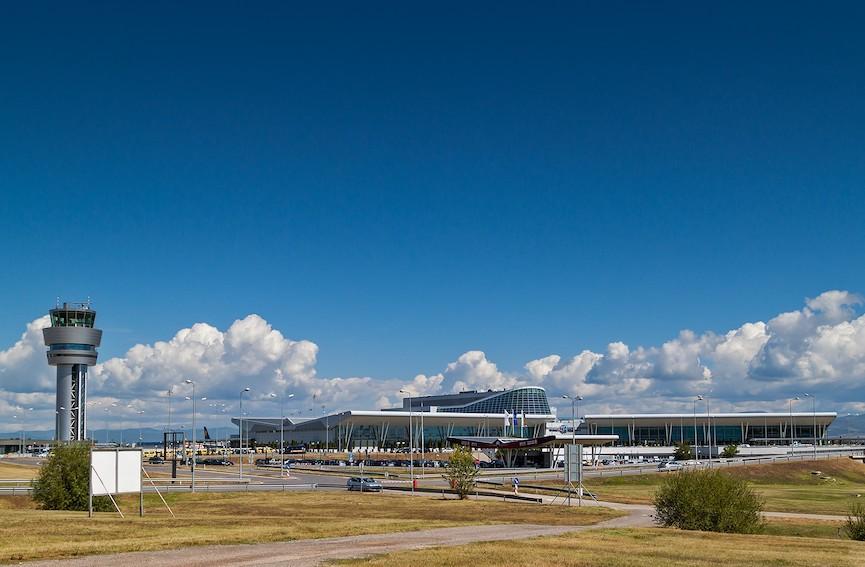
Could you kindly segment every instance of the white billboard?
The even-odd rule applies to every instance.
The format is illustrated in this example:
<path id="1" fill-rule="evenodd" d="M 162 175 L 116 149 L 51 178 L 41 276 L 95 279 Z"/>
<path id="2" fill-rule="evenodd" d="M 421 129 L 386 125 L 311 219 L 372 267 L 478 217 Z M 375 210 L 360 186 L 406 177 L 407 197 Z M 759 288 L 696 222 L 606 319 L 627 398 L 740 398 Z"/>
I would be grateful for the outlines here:
<path id="1" fill-rule="evenodd" d="M 90 485 L 92 495 L 106 495 L 126 493 L 140 493 L 142 486 L 141 476 L 142 460 L 142 451 L 138 449 L 94 449 L 91 453 Z"/>

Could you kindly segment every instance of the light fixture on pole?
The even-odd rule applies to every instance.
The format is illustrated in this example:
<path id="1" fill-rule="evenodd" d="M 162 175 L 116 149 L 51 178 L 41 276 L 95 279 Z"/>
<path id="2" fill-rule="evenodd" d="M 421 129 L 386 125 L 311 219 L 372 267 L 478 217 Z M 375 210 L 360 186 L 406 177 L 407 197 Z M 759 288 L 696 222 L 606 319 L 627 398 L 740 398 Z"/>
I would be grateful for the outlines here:
<path id="1" fill-rule="evenodd" d="M 813 424 L 812 422 L 813 431 L 812 429 L 813 439 L 813 454 L 816 461 L 817 455 L 817 435 L 816 412 L 816 396 L 808 393 L 804 393 L 804 397 L 811 399 L 812 403 L 812 416 Z"/>
<path id="2" fill-rule="evenodd" d="M 167 392 L 168 400 L 168 414 L 167 431 L 168 435 L 163 437 L 163 458 L 167 457 L 168 446 L 166 446 L 169 442 L 172 452 L 172 471 L 174 471 L 176 456 L 176 452 L 174 449 L 174 437 L 171 432 L 172 430 L 172 405 L 173 385 L 169 387 Z"/>
<path id="3" fill-rule="evenodd" d="M 790 452 L 791 458 L 794 454 L 794 449 L 793 445 L 794 441 L 794 434 L 793 413 L 792 409 L 794 401 L 798 401 L 801 399 L 797 396 L 790 399 L 789 402 L 790 429 Z"/>
<path id="4" fill-rule="evenodd" d="M 240 403 L 239 428 L 239 477 L 242 481 L 243 463 L 243 410 L 242 408 L 243 394 L 250 391 L 251 388 L 247 387 L 240 391 L 239 399 Z"/>
<path id="5" fill-rule="evenodd" d="M 708 466 L 712 467 L 712 460 L 714 457 L 713 442 L 713 438 L 716 446 L 717 441 L 713 434 L 711 417 L 710 417 L 708 396 L 707 394 L 704 398 L 706 409 L 706 427 L 707 437 L 708 459 Z"/>
<path id="6" fill-rule="evenodd" d="M 699 449 L 697 428 L 696 407 L 697 402 L 703 400 L 703 395 L 698 395 L 694 401 L 694 429 L 695 441 L 694 445 L 695 451 L 695 458 L 698 465 L 699 461 L 700 454 Z"/>
<path id="7" fill-rule="evenodd" d="M 141 417 L 139 417 L 139 433 L 138 440 L 139 448 L 142 444 L 142 432 Z M 141 416 L 145 414 L 145 410 L 140 410 L 136 412 L 139 416 Z"/>
<path id="8" fill-rule="evenodd" d="M 408 398 L 409 404 L 409 440 L 410 462 L 411 495 L 414 495 L 414 486 L 413 463 L 413 417 L 411 392 L 401 389 L 398 393 L 406 394 Z"/>
<path id="9" fill-rule="evenodd" d="M 284 422 L 285 418 L 284 405 L 285 399 L 291 399 L 296 394 L 292 393 L 285 396 L 280 397 L 280 444 L 279 444 L 281 460 L 281 464 L 280 477 L 284 476 L 285 463 L 284 448 Z M 271 393 L 270 397 L 278 397 L 276 393 Z"/>
<path id="10" fill-rule="evenodd" d="M 195 387 L 195 381 L 186 378 L 185 383 L 192 386 L 192 438 L 191 443 L 192 455 L 191 476 L 192 474 L 191 485 L 191 491 L 195 493 L 196 483 L 196 463 L 197 459 L 196 438 L 196 410 Z"/>

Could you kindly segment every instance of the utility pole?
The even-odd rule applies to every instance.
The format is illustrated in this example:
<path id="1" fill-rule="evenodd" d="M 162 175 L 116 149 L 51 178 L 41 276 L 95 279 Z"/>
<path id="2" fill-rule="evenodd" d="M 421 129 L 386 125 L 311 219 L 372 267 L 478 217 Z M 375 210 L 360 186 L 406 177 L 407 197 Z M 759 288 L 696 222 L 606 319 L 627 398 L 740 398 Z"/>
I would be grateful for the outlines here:
<path id="1" fill-rule="evenodd" d="M 243 394 L 250 391 L 251 388 L 247 387 L 240 391 L 239 399 L 240 401 L 239 432 L 239 477 L 242 481 L 243 463 L 243 410 L 242 408 Z"/>
<path id="2" fill-rule="evenodd" d="M 398 391 L 401 393 L 407 394 L 409 403 L 409 438 L 410 462 L 411 495 L 414 496 L 414 486 L 413 463 L 413 410 L 411 400 L 411 392 L 404 390 Z"/>
<path id="3" fill-rule="evenodd" d="M 196 486 L 195 479 L 196 481 L 196 462 L 197 458 L 196 441 L 196 410 L 195 387 L 195 382 L 189 379 L 184 382 L 192 386 L 192 438 L 191 443 L 192 455 L 191 476 L 192 474 L 191 483 L 191 490 L 194 494 Z"/>

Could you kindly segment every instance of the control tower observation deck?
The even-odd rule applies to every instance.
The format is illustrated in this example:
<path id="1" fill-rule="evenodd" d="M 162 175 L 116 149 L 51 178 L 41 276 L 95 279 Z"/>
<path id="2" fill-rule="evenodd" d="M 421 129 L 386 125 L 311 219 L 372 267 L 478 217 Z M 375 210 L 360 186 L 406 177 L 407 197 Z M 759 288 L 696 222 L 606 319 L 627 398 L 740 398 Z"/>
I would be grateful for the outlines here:
<path id="1" fill-rule="evenodd" d="M 49 311 L 52 326 L 43 329 L 44 342 L 48 348 L 47 357 L 49 365 L 57 367 L 57 382 L 55 439 L 59 441 L 78 441 L 86 438 L 86 398 L 87 368 L 97 362 L 96 347 L 100 346 L 102 331 L 94 328 L 96 313 L 88 303 L 65 303 Z"/>

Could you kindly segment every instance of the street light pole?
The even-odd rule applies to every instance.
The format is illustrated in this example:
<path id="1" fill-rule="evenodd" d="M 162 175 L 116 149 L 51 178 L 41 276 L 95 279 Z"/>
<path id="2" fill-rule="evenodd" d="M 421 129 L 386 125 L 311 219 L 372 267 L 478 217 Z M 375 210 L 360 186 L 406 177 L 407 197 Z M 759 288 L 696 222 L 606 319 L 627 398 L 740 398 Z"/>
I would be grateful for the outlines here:
<path id="1" fill-rule="evenodd" d="M 697 464 L 699 464 L 699 457 L 700 455 L 699 450 L 697 429 L 696 406 L 697 402 L 703 400 L 703 395 L 698 395 L 694 401 L 694 427 L 695 441 L 694 445 L 695 451 L 695 456 Z"/>
<path id="2" fill-rule="evenodd" d="M 413 413 L 411 392 L 404 390 L 398 391 L 401 393 L 407 394 L 409 403 L 409 438 L 410 460 L 410 470 L 411 490 L 411 494 L 414 495 L 414 486 L 413 463 Z"/>
<path id="3" fill-rule="evenodd" d="M 140 410 L 136 412 L 139 416 L 139 431 L 138 442 L 139 448 L 142 444 L 142 431 L 141 416 L 145 413 L 144 410 Z"/>
<path id="4" fill-rule="evenodd" d="M 284 476 L 285 461 L 284 454 L 284 422 L 285 416 L 284 407 L 285 399 L 289 399 L 294 397 L 293 393 L 286 396 L 278 396 L 273 392 L 270 397 L 279 397 L 280 401 L 280 442 L 279 449 L 280 447 L 281 464 L 280 477 Z"/>
<path id="5" fill-rule="evenodd" d="M 817 436 L 816 413 L 816 396 L 805 392 L 804 397 L 811 398 L 812 404 L 812 417 L 813 421 L 812 425 L 813 443 L 813 447 L 814 459 L 817 460 Z"/>
<path id="6" fill-rule="evenodd" d="M 794 442 L 794 434 L 793 413 L 792 408 L 793 402 L 801 399 L 797 396 L 790 399 L 789 402 L 790 429 L 790 452 L 791 458 L 794 454 L 793 444 Z"/>
<path id="7" fill-rule="evenodd" d="M 242 481 L 243 463 L 243 412 L 242 408 L 243 394 L 250 391 L 249 386 L 240 391 L 239 399 L 240 403 L 239 428 L 239 477 Z"/>
<path id="8" fill-rule="evenodd" d="M 706 414 L 707 420 L 706 429 L 708 437 L 707 444 L 709 456 L 708 461 L 709 467 L 713 466 L 712 465 L 713 453 L 713 438 L 716 446 L 717 440 L 713 434 L 712 427 L 712 423 L 709 411 L 709 406 L 708 395 L 704 397 L 705 401 L 706 409 Z"/>
<path id="9" fill-rule="evenodd" d="M 191 483 L 191 490 L 194 494 L 196 485 L 195 481 L 196 477 L 196 462 L 197 458 L 196 441 L 196 409 L 195 386 L 195 382 L 189 379 L 184 382 L 192 386 L 192 441 L 191 445 L 192 451 L 192 465 L 191 472 L 192 476 Z"/>
<path id="10" fill-rule="evenodd" d="M 172 407 L 171 403 L 173 391 L 173 386 L 170 386 L 167 392 L 168 398 L 168 422 L 167 427 L 168 437 L 164 436 L 163 445 L 164 457 L 167 457 L 167 452 L 168 448 L 167 445 L 170 440 L 172 450 L 174 450 L 174 438 L 171 432 L 172 430 Z M 176 452 L 172 454 L 172 471 L 174 471 L 174 461 L 176 456 Z"/>

